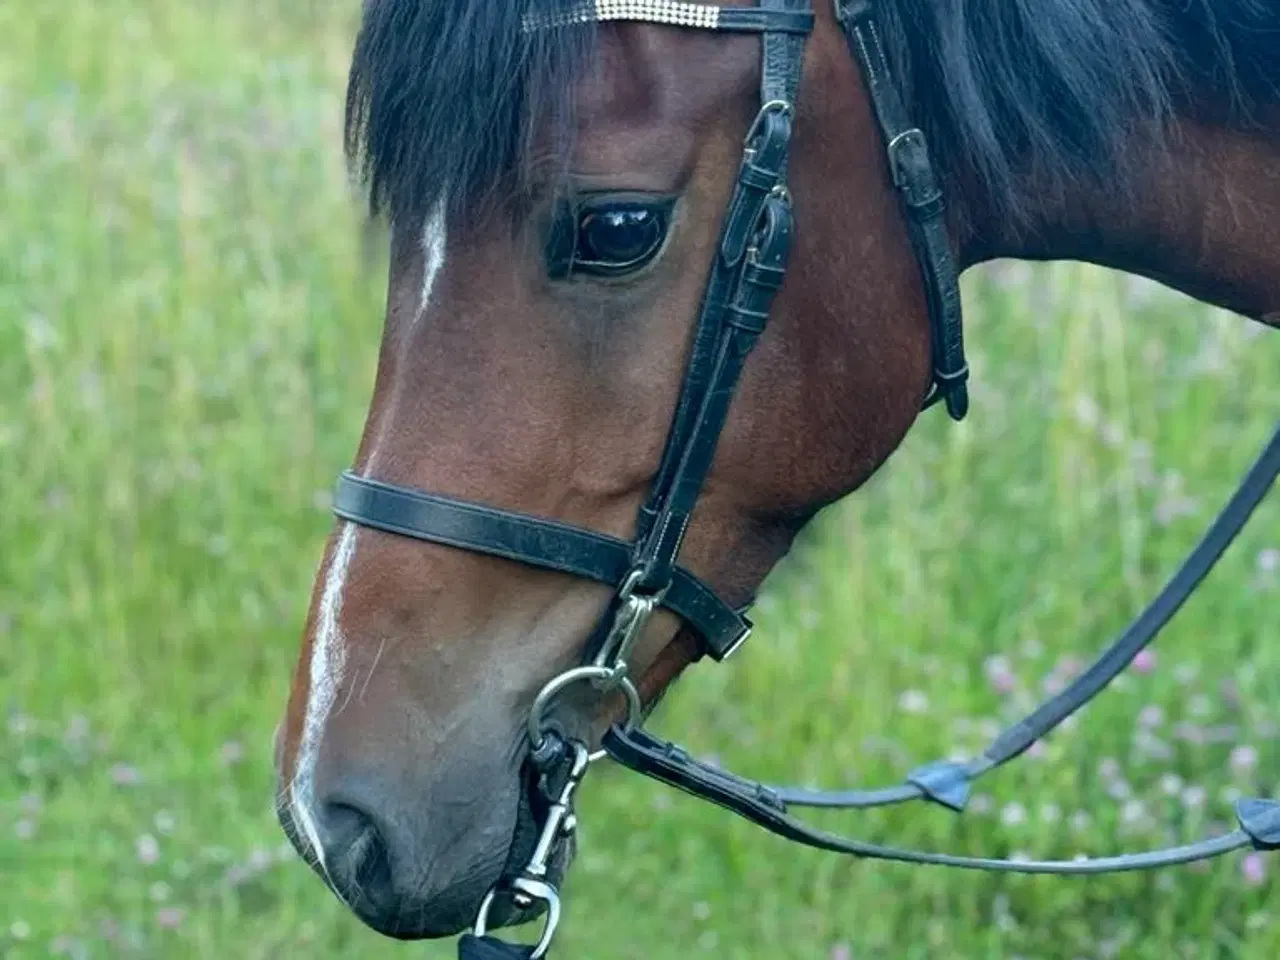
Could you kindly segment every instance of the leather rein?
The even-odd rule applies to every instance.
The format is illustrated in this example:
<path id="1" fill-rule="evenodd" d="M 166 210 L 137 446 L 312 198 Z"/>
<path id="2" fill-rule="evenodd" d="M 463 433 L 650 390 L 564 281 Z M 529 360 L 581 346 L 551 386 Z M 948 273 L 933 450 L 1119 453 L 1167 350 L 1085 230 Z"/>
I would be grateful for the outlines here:
<path id="1" fill-rule="evenodd" d="M 550 857 L 574 829 L 573 796 L 591 762 L 606 755 L 622 765 L 723 807 L 785 838 L 810 846 L 867 858 L 1003 872 L 1081 875 L 1147 869 L 1205 860 L 1242 848 L 1280 848 L 1280 802 L 1260 797 L 1236 802 L 1237 830 L 1195 843 L 1153 851 L 1064 861 L 978 858 L 883 846 L 822 831 L 794 817 L 792 807 L 867 809 L 923 799 L 962 813 L 976 781 L 1017 757 L 1095 697 L 1150 643 L 1211 570 L 1266 496 L 1280 472 L 1280 427 L 1205 535 L 1148 608 L 1069 686 L 997 736 L 980 755 L 966 762 L 941 761 L 916 768 L 896 787 L 830 792 L 764 785 L 697 761 L 685 751 L 642 730 L 643 708 L 627 667 L 630 650 L 657 606 L 675 612 L 698 637 L 701 654 L 721 662 L 740 646 L 752 628 L 746 616 L 677 562 L 681 543 L 710 468 L 742 368 L 768 322 L 774 297 L 785 278 L 794 225 L 787 167 L 805 46 L 815 20 L 808 0 L 759 0 L 755 7 L 722 7 L 676 0 L 586 0 L 572 7 L 526 17 L 525 30 L 559 29 L 610 21 L 635 21 L 722 32 L 759 34 L 762 38 L 761 107 L 745 139 L 744 153 L 711 264 L 682 388 L 654 483 L 640 511 L 633 542 L 561 523 L 344 473 L 339 479 L 333 510 L 338 517 L 367 527 L 598 581 L 616 590 L 580 666 L 552 678 L 536 696 L 529 718 L 530 762 L 543 810 L 541 831 L 529 863 L 487 895 L 472 933 L 460 940 L 460 956 L 470 960 L 543 957 L 561 916 L 558 889 L 550 877 Z M 926 291 L 932 333 L 933 377 L 924 405 L 943 403 L 956 421 L 966 416 L 968 401 L 958 269 L 947 237 L 943 196 L 924 134 L 910 119 L 890 70 L 878 28 L 874 0 L 833 0 L 836 18 L 867 86 Z M 585 683 L 601 695 L 622 692 L 628 719 L 609 728 L 597 753 L 551 729 L 547 713 L 561 691 Z M 512 946 L 487 935 L 490 913 L 501 896 L 521 909 L 547 908 L 542 936 L 534 947 Z"/>

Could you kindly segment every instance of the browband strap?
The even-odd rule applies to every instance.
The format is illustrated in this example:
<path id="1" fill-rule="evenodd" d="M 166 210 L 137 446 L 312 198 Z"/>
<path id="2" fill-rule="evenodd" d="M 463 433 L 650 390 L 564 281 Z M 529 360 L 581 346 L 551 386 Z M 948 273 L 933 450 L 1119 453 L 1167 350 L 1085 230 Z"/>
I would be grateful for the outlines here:
<path id="1" fill-rule="evenodd" d="M 558 10 L 530 13 L 525 16 L 522 26 L 526 32 L 562 27 L 615 21 L 642 22 L 722 32 L 809 34 L 813 30 L 814 16 L 811 10 L 792 10 L 758 7 L 724 7 L 681 0 L 585 0 Z"/>

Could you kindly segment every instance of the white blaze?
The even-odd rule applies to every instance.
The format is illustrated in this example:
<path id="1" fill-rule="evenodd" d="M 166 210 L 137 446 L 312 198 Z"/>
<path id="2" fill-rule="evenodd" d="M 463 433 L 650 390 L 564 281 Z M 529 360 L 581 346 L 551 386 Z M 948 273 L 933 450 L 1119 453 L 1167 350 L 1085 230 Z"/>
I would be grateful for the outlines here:
<path id="1" fill-rule="evenodd" d="M 324 853 L 315 824 L 314 777 L 319 748 L 345 674 L 347 651 L 341 620 L 346 581 L 356 548 L 360 529 L 354 524 L 345 522 L 328 569 L 320 598 L 309 668 L 309 685 L 302 736 L 290 796 L 295 817 L 323 868 Z M 442 199 L 424 225 L 421 242 L 424 257 L 422 286 L 418 317 L 424 312 L 445 259 L 445 204 Z M 368 459 L 370 472 L 378 456 L 379 445 L 375 442 Z"/>

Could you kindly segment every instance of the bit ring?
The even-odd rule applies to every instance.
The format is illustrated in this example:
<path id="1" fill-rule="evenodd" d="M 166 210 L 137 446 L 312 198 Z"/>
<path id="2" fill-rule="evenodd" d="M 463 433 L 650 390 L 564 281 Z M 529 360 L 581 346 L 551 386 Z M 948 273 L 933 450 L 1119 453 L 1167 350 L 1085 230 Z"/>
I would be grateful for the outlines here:
<path id="1" fill-rule="evenodd" d="M 536 749 L 543 743 L 545 736 L 543 731 L 545 715 L 553 699 L 565 689 L 577 683 L 608 684 L 608 688 L 616 688 L 621 690 L 627 702 L 626 729 L 632 729 L 642 720 L 642 707 L 638 691 L 629 678 L 608 667 L 589 665 L 575 668 L 560 674 L 547 683 L 536 696 L 528 716 L 527 729 L 530 743 Z M 604 751 L 597 751 L 589 756 L 594 761 L 604 756 Z"/>

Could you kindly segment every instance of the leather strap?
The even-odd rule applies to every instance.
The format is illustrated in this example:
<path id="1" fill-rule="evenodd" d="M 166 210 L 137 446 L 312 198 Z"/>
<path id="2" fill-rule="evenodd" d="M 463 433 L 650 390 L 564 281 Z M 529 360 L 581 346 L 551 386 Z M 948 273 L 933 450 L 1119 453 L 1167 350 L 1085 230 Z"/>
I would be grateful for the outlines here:
<path id="1" fill-rule="evenodd" d="M 790 199 L 773 191 L 780 186 L 791 134 L 791 106 L 775 102 L 760 112 L 749 141 L 752 145 L 743 161 L 733 197 L 723 223 L 718 250 L 699 319 L 695 345 L 702 350 L 691 355 L 682 392 L 657 479 L 639 517 L 635 569 L 642 571 L 638 587 L 643 591 L 661 592 L 668 580 L 714 457 L 745 359 L 763 331 L 773 299 L 783 280 L 791 241 Z M 742 320 L 743 311 L 762 314 L 758 322 Z"/>
<path id="2" fill-rule="evenodd" d="M 959 273 L 946 228 L 944 198 L 923 132 L 911 121 L 891 73 L 876 23 L 873 0 L 833 0 L 836 15 L 852 57 L 860 66 L 887 150 L 890 173 L 903 201 L 909 233 L 923 279 L 933 333 L 933 384 L 924 404 L 926 408 L 944 400 L 951 417 L 958 421 L 966 416 L 969 406 L 967 383 L 970 372 L 965 358 Z"/>
<path id="3" fill-rule="evenodd" d="M 769 787 L 700 763 L 679 748 L 640 729 L 625 729 L 615 725 L 606 733 L 603 745 L 611 757 L 621 764 L 730 811 L 783 838 L 812 847 L 865 858 L 1006 873 L 1084 875 L 1158 868 L 1209 859 L 1247 847 L 1265 851 L 1280 848 L 1280 802 L 1257 798 L 1241 800 L 1234 806 L 1239 828 L 1231 833 L 1192 844 L 1143 853 L 1074 860 L 1012 860 L 970 857 L 890 847 L 837 835 L 808 825 L 791 816 L 783 799 Z"/>
<path id="4" fill-rule="evenodd" d="M 340 518 L 389 533 L 502 558 L 589 579 L 614 587 L 621 583 L 631 566 L 632 545 L 622 540 L 574 526 L 356 476 L 348 471 L 339 477 L 332 510 Z M 686 621 L 700 636 L 706 653 L 714 659 L 723 659 L 750 634 L 751 621 L 724 603 L 706 584 L 684 569 L 676 567 L 662 604 Z"/>
<path id="5" fill-rule="evenodd" d="M 804 38 L 812 32 L 814 24 L 814 15 L 808 7 L 808 0 L 773 7 L 768 3 L 761 3 L 761 7 L 720 7 L 717 30 L 732 32 L 754 32 L 769 35 L 787 35 L 793 37 Z"/>
<path id="6" fill-rule="evenodd" d="M 974 781 L 1012 760 L 1099 694 L 1148 645 L 1204 579 L 1252 516 L 1280 476 L 1280 429 L 1278 425 L 1267 445 L 1202 539 L 1156 598 L 1094 663 L 1063 691 L 996 737 L 982 755 L 965 763 L 943 761 L 916 769 L 902 785 L 882 789 L 830 792 L 768 786 L 693 760 L 685 750 L 637 729 L 612 728 L 603 741 L 605 750 L 618 763 L 730 810 L 783 837 L 812 846 L 865 857 L 1003 872 L 1086 874 L 1154 868 L 1206 859 L 1248 846 L 1262 851 L 1280 847 L 1280 802 L 1261 799 L 1242 800 L 1235 808 L 1240 828 L 1232 834 L 1164 850 L 1079 861 L 1011 861 L 920 852 L 865 843 L 817 830 L 789 816 L 788 807 L 871 808 L 925 798 L 958 812 L 964 811 Z"/>
<path id="7" fill-rule="evenodd" d="M 763 61 L 760 86 L 760 105 L 776 101 L 797 105 L 803 70 L 807 34 L 768 32 L 763 39 Z M 760 11 L 776 17 L 807 15 L 811 21 L 813 16 L 809 9 L 809 0 L 760 0 Z"/>
<path id="8" fill-rule="evenodd" d="M 959 812 L 966 806 L 973 782 L 1016 758 L 1082 708 L 1116 678 L 1149 645 L 1204 580 L 1265 499 L 1280 475 L 1280 425 L 1203 537 L 1151 603 L 1099 657 L 1066 688 L 996 736 L 982 754 L 966 762 L 941 761 L 914 770 L 903 784 L 883 789 L 828 792 L 791 788 L 769 788 L 785 802 L 795 806 L 842 808 L 867 808 L 891 805 L 917 799 L 927 799 Z"/>
<path id="9" fill-rule="evenodd" d="M 478 937 L 470 933 L 461 935 L 457 945 L 458 960 L 529 960 L 533 952 L 533 947 L 521 944 L 509 944 L 490 936 Z"/>

